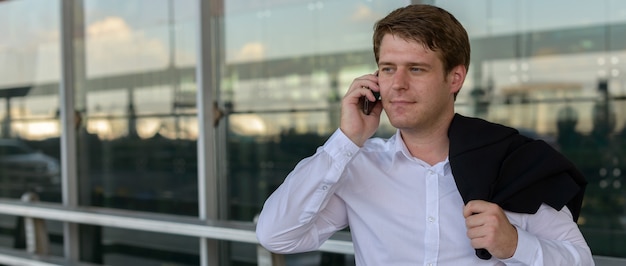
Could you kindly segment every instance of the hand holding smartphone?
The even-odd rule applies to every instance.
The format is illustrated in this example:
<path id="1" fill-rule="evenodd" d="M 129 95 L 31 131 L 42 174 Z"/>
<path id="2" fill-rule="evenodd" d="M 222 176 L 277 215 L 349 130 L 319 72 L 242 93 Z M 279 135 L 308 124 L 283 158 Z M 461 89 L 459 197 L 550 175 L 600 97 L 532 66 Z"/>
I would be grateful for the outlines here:
<path id="1" fill-rule="evenodd" d="M 367 115 L 369 115 L 372 111 L 374 107 L 381 98 L 380 93 L 381 92 L 372 91 L 376 99 L 374 102 L 370 101 L 369 99 L 364 96 L 361 97 L 360 100 L 362 108 L 363 113 Z"/>

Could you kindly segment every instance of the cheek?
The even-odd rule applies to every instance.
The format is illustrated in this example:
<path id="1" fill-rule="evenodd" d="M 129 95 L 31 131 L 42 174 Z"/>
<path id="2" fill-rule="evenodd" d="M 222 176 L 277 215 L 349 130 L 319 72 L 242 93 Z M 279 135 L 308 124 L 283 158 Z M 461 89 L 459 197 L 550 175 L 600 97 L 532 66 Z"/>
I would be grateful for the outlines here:
<path id="1" fill-rule="evenodd" d="M 378 83 L 380 90 L 381 95 L 384 99 L 389 92 L 391 87 L 391 83 L 386 79 L 380 79 L 379 77 Z"/>

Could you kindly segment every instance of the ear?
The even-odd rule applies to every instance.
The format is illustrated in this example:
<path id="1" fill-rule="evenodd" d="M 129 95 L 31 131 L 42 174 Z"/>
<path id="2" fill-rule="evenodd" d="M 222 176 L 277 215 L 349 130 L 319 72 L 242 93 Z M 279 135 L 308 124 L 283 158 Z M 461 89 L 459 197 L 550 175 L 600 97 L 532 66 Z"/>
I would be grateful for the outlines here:
<path id="1" fill-rule="evenodd" d="M 464 82 L 467 72 L 467 71 L 464 65 L 458 65 L 452 69 L 448 75 L 448 77 L 450 81 L 450 85 L 451 93 L 456 94 L 459 92 Z"/>

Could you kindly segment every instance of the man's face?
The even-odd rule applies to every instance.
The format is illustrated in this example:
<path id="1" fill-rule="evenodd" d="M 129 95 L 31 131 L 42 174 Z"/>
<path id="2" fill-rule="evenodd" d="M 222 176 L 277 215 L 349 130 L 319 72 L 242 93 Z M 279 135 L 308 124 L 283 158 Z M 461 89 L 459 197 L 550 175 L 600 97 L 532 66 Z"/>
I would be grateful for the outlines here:
<path id="1" fill-rule="evenodd" d="M 422 44 L 414 41 L 409 41 L 387 33 L 383 38 L 380 48 L 379 67 L 379 83 L 384 109 L 393 126 L 402 130 L 419 130 L 426 129 L 434 123 L 441 122 L 440 118 L 447 117 L 454 112 L 454 93 L 460 89 L 465 76 L 464 67 L 460 66 L 456 67 L 449 73 L 444 73 L 443 64 L 437 53 L 429 49 Z"/>

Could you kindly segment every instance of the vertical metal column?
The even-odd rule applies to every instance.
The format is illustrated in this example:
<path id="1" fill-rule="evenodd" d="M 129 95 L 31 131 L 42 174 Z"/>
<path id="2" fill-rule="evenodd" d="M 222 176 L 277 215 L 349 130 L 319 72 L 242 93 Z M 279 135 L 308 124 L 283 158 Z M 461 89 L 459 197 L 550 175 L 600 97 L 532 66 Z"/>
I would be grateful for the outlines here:
<path id="1" fill-rule="evenodd" d="M 216 36 L 213 36 L 214 32 L 214 24 L 212 19 L 211 10 L 213 1 L 198 0 L 198 50 L 196 72 L 197 96 L 197 114 L 199 135 L 198 138 L 198 181 L 199 203 L 199 218 L 208 221 L 218 219 L 218 192 L 217 188 L 218 182 L 216 171 L 215 144 L 215 135 L 213 125 L 213 97 L 216 86 L 216 77 L 214 51 L 214 46 Z M 219 246 L 217 240 L 201 238 L 200 245 L 201 265 L 205 266 L 212 265 L 219 265 Z"/>
<path id="2" fill-rule="evenodd" d="M 76 9 L 75 4 L 75 0 L 61 0 L 61 76 L 59 92 L 61 128 L 62 128 L 60 145 L 61 149 L 62 197 L 64 206 L 73 207 L 77 206 L 78 199 L 77 195 L 76 148 L 76 139 L 74 111 L 75 72 L 74 42 L 75 32 L 74 18 Z M 77 224 L 67 223 L 64 223 L 64 254 L 65 258 L 71 261 L 78 261 L 79 256 L 78 237 L 78 229 Z"/>

